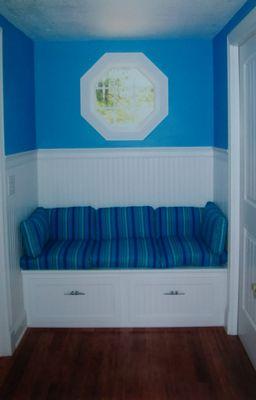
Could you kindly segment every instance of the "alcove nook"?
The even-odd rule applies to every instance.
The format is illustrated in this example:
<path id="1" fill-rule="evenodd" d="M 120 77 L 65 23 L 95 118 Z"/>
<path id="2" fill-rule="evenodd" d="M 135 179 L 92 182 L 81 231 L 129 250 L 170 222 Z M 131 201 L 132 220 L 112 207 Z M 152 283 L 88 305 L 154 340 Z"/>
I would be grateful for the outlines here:
<path id="1" fill-rule="evenodd" d="M 6 207 L 4 229 L 7 238 L 8 330 L 13 350 L 27 327 L 148 327 L 225 326 L 228 331 L 231 324 L 227 318 L 229 278 L 227 223 L 230 211 L 228 193 L 228 104 L 227 39 L 229 33 L 252 9 L 252 2 L 234 1 L 214 1 L 218 8 L 199 2 L 205 11 L 203 18 L 198 7 L 183 23 L 176 14 L 179 23 L 145 23 L 141 15 L 139 24 L 127 17 L 131 25 L 111 19 L 107 8 L 91 5 L 92 21 L 83 8 L 80 17 L 74 1 L 74 15 L 65 4 L 61 12 L 56 1 L 42 10 L 40 1 L 32 7 L 29 1 L 20 2 L 13 0 L 7 5 L 0 1 L 2 38 L 3 96 L 3 184 Z M 143 2 L 150 15 L 145 21 L 153 21 L 159 10 L 157 1 L 152 9 Z M 83 268 L 79 263 L 80 252 L 89 257 Z M 61 14 L 64 22 L 55 23 L 54 10 Z M 168 16 L 172 18 L 168 2 L 164 1 Z M 76 16 L 76 24 L 72 21 L 71 14 Z M 81 242 L 88 239 L 88 247 Z M 28 230 L 35 230 L 31 237 Z M 212 229 L 217 219 L 216 230 Z"/>

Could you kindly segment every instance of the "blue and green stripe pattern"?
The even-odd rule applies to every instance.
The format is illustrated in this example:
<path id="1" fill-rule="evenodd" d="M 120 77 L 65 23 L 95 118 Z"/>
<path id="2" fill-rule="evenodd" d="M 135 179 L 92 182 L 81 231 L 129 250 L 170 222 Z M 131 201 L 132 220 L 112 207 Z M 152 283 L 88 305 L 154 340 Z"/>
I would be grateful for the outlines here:
<path id="1" fill-rule="evenodd" d="M 207 267 L 220 266 L 226 263 L 227 259 L 226 253 L 224 253 L 220 256 L 212 253 L 202 240 L 198 238 L 189 238 L 174 236 L 170 237 L 164 237 L 159 239 L 158 243 L 159 243 L 161 258 L 161 268 L 167 268 L 189 266 L 196 266 Z"/>
<path id="2" fill-rule="evenodd" d="M 200 228 L 202 223 L 203 213 L 204 208 L 194 207 L 161 207 L 155 210 L 156 230 L 156 238 L 165 237 L 170 237 L 174 236 L 185 237 L 198 237 L 200 232 Z"/>
<path id="3" fill-rule="evenodd" d="M 94 208 L 87 206 L 89 207 L 77 207 L 55 208 L 48 210 L 49 214 L 50 226 L 50 240 L 86 240 L 90 239 L 94 237 L 96 219 L 96 212 Z"/>
<path id="4" fill-rule="evenodd" d="M 101 208 L 96 211 L 95 240 L 109 240 L 123 238 L 151 238 L 155 237 L 154 210 L 152 207 L 146 206 L 132 206 L 128 207 L 119 207 Z"/>
<path id="5" fill-rule="evenodd" d="M 126 239 L 119 239 L 94 241 L 96 242 L 92 250 L 92 264 L 93 268 L 107 269 L 112 268 L 130 269 L 147 268 L 157 268 L 161 263 L 160 255 L 156 239 L 150 238 L 130 238 Z"/>
<path id="6" fill-rule="evenodd" d="M 86 269 L 90 268 L 91 264 L 91 251 L 95 241 L 89 240 L 50 240 L 46 245 L 43 251 L 39 256 L 34 258 L 26 256 L 21 257 L 21 268 L 24 269 L 37 270 L 41 269 L 58 270 L 69 270 Z"/>
<path id="7" fill-rule="evenodd" d="M 204 209 L 203 221 L 201 229 L 201 236 L 203 240 L 207 246 L 213 254 L 221 255 L 224 251 L 226 246 L 228 225 L 226 217 L 224 215 L 215 203 L 209 201 Z"/>
<path id="8" fill-rule="evenodd" d="M 74 269 L 124 269 L 143 268 L 158 269 L 175 268 L 188 266 L 205 267 L 219 266 L 226 263 L 227 257 L 225 250 L 227 231 L 227 221 L 224 215 L 214 203 L 207 203 L 206 208 L 186 207 L 161 207 L 155 210 L 151 207 L 146 206 L 136 207 L 124 207 L 102 208 L 96 210 L 91 207 L 76 207 L 47 209 L 39 208 L 32 214 L 30 218 L 21 224 L 21 228 L 26 254 L 21 259 L 21 269 L 53 269 L 57 270 Z"/>
<path id="9" fill-rule="evenodd" d="M 30 257 L 37 257 L 42 251 L 49 238 L 49 219 L 47 210 L 41 207 L 36 209 L 28 219 L 22 222 L 20 226 L 22 237 L 22 241 L 23 247 L 26 253 Z"/>

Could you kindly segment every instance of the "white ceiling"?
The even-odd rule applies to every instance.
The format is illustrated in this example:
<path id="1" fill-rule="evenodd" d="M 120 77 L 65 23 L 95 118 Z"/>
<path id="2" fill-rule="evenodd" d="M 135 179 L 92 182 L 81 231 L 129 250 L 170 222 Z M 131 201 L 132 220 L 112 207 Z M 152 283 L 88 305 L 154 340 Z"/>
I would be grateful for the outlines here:
<path id="1" fill-rule="evenodd" d="M 53 40 L 72 39 L 108 38 L 150 38 L 196 36 L 212 38 L 220 30 L 246 1 L 242 0 L 0 0 L 0 11 L 2 15 L 32 38 L 37 39 L 49 39 Z"/>

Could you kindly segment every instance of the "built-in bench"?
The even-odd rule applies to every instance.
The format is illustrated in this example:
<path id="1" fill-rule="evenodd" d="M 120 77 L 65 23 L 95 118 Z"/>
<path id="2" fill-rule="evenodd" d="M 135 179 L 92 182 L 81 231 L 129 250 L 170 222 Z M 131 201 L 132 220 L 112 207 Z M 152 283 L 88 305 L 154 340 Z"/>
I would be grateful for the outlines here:
<path id="1" fill-rule="evenodd" d="M 180 326 L 223 325 L 226 305 L 226 253 L 227 219 L 214 203 L 207 203 L 206 207 L 161 207 L 155 210 L 151 207 L 119 207 L 95 209 L 91 207 L 77 207 L 48 209 L 38 208 L 21 226 L 25 254 L 21 259 L 23 274 L 25 301 L 29 326 Z"/>

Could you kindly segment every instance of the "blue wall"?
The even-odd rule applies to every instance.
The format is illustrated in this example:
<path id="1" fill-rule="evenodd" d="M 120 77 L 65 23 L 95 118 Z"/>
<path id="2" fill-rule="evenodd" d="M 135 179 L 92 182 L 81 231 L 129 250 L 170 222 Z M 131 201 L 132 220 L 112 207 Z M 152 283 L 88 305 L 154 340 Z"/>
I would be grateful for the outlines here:
<path id="1" fill-rule="evenodd" d="M 4 116 L 5 138 L 5 153 L 6 155 L 29 150 L 36 148 L 35 118 L 35 104 L 34 69 L 34 47 L 33 43 L 30 39 L 17 29 L 0 15 L 0 26 L 3 30 L 3 75 L 4 97 Z"/>
<path id="2" fill-rule="evenodd" d="M 213 146 L 213 71 L 212 44 L 211 40 L 196 39 L 143 41 L 94 41 L 72 42 L 50 42 L 40 41 L 35 43 L 35 67 L 37 148 L 74 148 L 140 146 Z M 106 52 L 130 52 L 142 52 L 152 60 L 169 78 L 169 97 L 170 111 L 168 117 L 143 141 L 107 141 L 80 116 L 80 77 Z"/>
<path id="3" fill-rule="evenodd" d="M 217 147 L 228 148 L 228 97 L 227 66 L 227 36 L 231 31 L 256 5 L 256 0 L 248 0 L 245 4 L 214 39 L 213 44 L 214 81 L 214 145 Z"/>
<path id="4" fill-rule="evenodd" d="M 3 29 L 3 52 L 5 143 L 5 151 L 6 155 L 38 148 L 62 148 L 144 146 L 212 146 L 228 148 L 227 70 L 227 35 L 256 5 L 256 0 L 249 0 L 245 4 L 213 40 L 189 39 L 130 41 L 41 42 L 34 43 L 0 15 L 0 25 Z M 80 115 L 80 104 L 79 82 L 81 75 L 95 63 L 102 54 L 112 52 L 143 52 L 169 77 L 170 111 L 169 116 L 143 141 L 105 141 Z"/>

